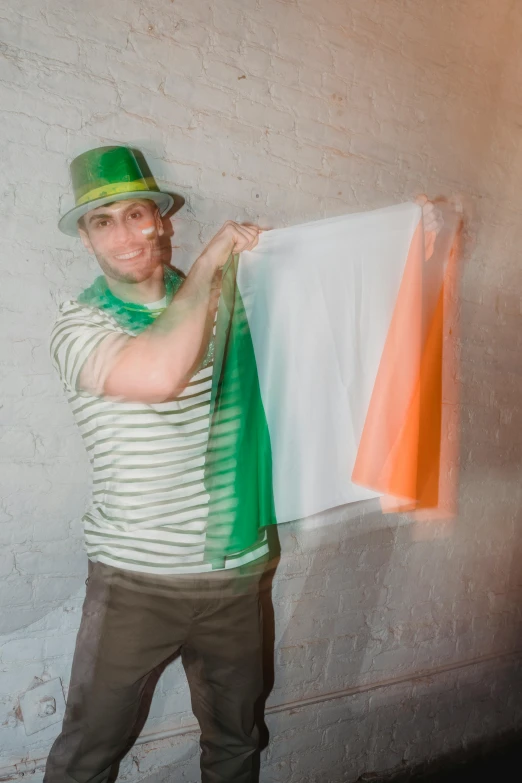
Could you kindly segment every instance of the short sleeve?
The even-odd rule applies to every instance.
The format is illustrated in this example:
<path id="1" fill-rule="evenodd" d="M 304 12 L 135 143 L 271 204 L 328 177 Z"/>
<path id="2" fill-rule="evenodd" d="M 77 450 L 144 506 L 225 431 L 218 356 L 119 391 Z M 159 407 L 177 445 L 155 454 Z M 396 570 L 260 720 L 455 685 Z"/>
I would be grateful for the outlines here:
<path id="1" fill-rule="evenodd" d="M 60 377 L 65 388 L 70 391 L 79 391 L 83 389 L 92 393 L 100 394 L 111 363 L 119 350 L 131 338 L 101 312 L 72 301 L 64 304 L 60 309 L 60 314 L 52 330 L 50 345 L 51 360 Z"/>

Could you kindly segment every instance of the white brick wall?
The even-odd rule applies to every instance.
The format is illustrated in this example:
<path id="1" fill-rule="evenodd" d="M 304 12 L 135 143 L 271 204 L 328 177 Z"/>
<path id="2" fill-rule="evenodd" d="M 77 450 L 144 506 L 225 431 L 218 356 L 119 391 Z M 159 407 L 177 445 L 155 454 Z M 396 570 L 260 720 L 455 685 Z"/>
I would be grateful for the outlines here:
<path id="1" fill-rule="evenodd" d="M 2 151 L 0 210 L 3 251 L 0 263 L 0 362 L 2 366 L 0 510 L 2 632 L 0 645 L 0 773 L 16 777 L 47 752 L 57 726 L 27 738 L 17 710 L 19 695 L 42 680 L 59 677 L 67 684 L 86 571 L 79 521 L 88 498 L 87 460 L 47 354 L 47 338 L 58 302 L 83 288 L 96 274 L 92 260 L 55 228 L 58 212 L 68 207 L 68 161 L 92 145 L 123 142 L 141 147 L 160 182 L 185 193 L 186 205 L 174 218 L 174 262 L 187 270 L 205 239 L 227 218 L 253 220 L 275 226 L 403 201 L 422 190 L 434 195 L 462 192 L 469 216 L 460 310 L 462 431 L 460 513 L 455 522 L 418 527 L 368 508 L 330 512 L 320 532 L 289 526 L 280 530 L 283 557 L 273 589 L 276 620 L 275 680 L 267 718 L 273 741 L 263 757 L 263 782 L 332 783 L 419 762 L 522 724 L 515 694 L 521 680 L 517 658 L 504 655 L 520 648 L 522 415 L 520 385 L 522 267 L 519 263 L 522 161 L 520 135 L 522 69 L 518 53 L 522 10 L 508 0 L 462 0 L 458 3 L 399 0 L 175 0 L 68 0 L 0 0 L 0 137 Z M 198 780 L 196 735 L 181 729 L 193 720 L 179 665 L 168 668 L 157 688 L 145 734 L 168 733 L 168 737 L 137 745 L 122 766 L 121 780 L 161 783 L 176 775 L 190 783 Z"/>

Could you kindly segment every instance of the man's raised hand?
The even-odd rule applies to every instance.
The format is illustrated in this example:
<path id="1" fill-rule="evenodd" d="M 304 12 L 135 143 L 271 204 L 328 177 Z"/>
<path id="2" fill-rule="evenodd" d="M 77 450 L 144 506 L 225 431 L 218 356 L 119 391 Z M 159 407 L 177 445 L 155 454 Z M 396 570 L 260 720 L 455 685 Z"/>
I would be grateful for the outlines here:
<path id="1" fill-rule="evenodd" d="M 233 221 L 227 221 L 209 243 L 201 256 L 208 258 L 215 269 L 221 268 L 227 261 L 231 254 L 235 254 L 254 249 L 257 245 L 259 240 L 259 235 L 264 230 L 255 225 L 246 223 L 240 224 Z"/>
<path id="2" fill-rule="evenodd" d="M 430 201 L 426 195 L 421 194 L 414 200 L 422 209 L 423 221 L 425 237 L 425 256 L 427 261 L 433 253 L 435 241 L 444 223 L 442 212 L 438 209 L 434 203 Z"/>

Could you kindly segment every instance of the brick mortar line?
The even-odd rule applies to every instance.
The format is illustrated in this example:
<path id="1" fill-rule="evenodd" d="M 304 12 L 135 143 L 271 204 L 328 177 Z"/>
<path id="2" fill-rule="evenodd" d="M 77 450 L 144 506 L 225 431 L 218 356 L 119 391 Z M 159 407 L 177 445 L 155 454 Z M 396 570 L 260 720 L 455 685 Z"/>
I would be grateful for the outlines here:
<path id="1" fill-rule="evenodd" d="M 317 695 L 267 707 L 264 715 L 270 715 L 349 697 L 358 694 L 383 689 L 438 676 L 442 674 L 505 659 L 522 657 L 522 649 L 517 649 L 509 652 L 495 653 L 445 665 L 373 683 L 364 684 Z M 47 756 L 22 762 L 8 767 L 0 767 L 0 781 L 11 781 L 30 773 L 43 769 Z M 146 744 L 178 736 L 188 735 L 199 731 L 199 724 L 193 723 L 181 727 L 140 735 L 133 746 Z"/>

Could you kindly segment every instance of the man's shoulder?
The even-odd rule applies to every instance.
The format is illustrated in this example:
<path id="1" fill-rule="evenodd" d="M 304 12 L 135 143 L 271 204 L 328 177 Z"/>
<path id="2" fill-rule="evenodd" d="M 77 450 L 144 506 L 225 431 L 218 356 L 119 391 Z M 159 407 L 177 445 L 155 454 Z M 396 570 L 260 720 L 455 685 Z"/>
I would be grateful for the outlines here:
<path id="1" fill-rule="evenodd" d="M 53 327 L 53 332 L 59 327 L 68 325 L 71 326 L 98 326 L 110 329 L 114 329 L 118 330 L 118 325 L 111 316 L 99 308 L 79 302 L 77 299 L 71 298 L 60 303 Z"/>
<path id="2" fill-rule="evenodd" d="M 75 354 L 78 350 L 82 350 L 84 346 L 96 343 L 105 336 L 124 331 L 109 314 L 96 307 L 81 303 L 75 299 L 69 299 L 64 301 L 59 305 L 58 312 L 51 330 L 48 343 L 51 355 L 57 362 L 60 354 Z"/>
<path id="3" fill-rule="evenodd" d="M 75 299 L 64 300 L 59 306 L 58 313 L 51 331 L 49 342 L 49 348 L 52 362 L 69 390 L 77 388 L 77 374 L 91 353 L 95 349 L 107 338 L 111 335 L 120 334 L 122 330 L 110 315 L 95 307 L 82 303 Z"/>

